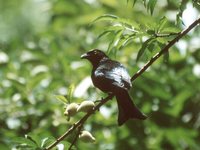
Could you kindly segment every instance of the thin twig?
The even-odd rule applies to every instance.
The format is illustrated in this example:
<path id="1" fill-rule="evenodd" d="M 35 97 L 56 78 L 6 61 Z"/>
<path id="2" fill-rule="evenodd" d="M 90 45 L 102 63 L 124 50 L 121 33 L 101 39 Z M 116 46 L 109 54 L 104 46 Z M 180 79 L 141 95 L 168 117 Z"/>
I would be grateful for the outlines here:
<path id="1" fill-rule="evenodd" d="M 143 73 L 144 73 L 146 69 L 150 66 L 163 54 L 168 51 L 170 47 L 171 47 L 179 40 L 191 30 L 195 27 L 200 23 L 200 18 L 195 21 L 187 28 L 181 32 L 172 40 L 158 53 L 151 58 L 139 71 L 132 76 L 131 81 L 133 81 L 137 78 Z M 88 118 L 104 104 L 108 101 L 114 97 L 114 95 L 112 94 L 110 94 L 94 107 L 93 110 L 89 111 L 84 117 L 77 122 L 61 136 L 55 141 L 52 144 L 45 148 L 45 150 L 49 150 L 53 148 L 54 147 L 66 137 L 77 128 L 82 124 L 83 125 Z"/>
<path id="2" fill-rule="evenodd" d="M 74 146 L 78 138 L 80 133 L 83 126 L 83 124 L 81 124 L 78 128 L 78 130 L 70 146 L 68 150 L 71 150 L 73 146 L 73 144 Z"/>
<path id="3" fill-rule="evenodd" d="M 153 35 L 157 38 L 158 37 L 166 37 L 175 36 L 179 34 L 180 32 L 176 33 L 172 33 L 166 34 L 161 34 L 157 33 Z"/>

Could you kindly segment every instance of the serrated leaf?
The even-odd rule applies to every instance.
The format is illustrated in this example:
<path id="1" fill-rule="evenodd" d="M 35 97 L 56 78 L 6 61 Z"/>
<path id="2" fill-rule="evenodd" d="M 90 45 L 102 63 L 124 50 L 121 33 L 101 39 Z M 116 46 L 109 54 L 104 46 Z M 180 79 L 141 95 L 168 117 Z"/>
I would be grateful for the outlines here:
<path id="1" fill-rule="evenodd" d="M 149 2 L 147 6 L 147 9 L 150 10 L 151 16 L 153 13 L 154 9 L 157 2 L 157 0 L 149 0 Z"/>
<path id="2" fill-rule="evenodd" d="M 98 17 L 94 20 L 91 22 L 94 23 L 98 21 L 106 21 L 104 20 L 109 21 L 116 20 L 118 17 L 114 15 L 109 14 L 105 14 L 103 15 Z"/>
<path id="3" fill-rule="evenodd" d="M 62 95 L 55 95 L 56 99 L 64 103 L 65 104 L 69 103 L 68 102 L 68 100 Z"/>
<path id="4" fill-rule="evenodd" d="M 139 60 L 149 45 L 149 44 L 155 40 L 155 38 L 151 38 L 147 39 L 143 44 L 142 42 L 142 47 L 140 49 L 137 55 L 137 57 L 136 61 L 140 61 Z"/>

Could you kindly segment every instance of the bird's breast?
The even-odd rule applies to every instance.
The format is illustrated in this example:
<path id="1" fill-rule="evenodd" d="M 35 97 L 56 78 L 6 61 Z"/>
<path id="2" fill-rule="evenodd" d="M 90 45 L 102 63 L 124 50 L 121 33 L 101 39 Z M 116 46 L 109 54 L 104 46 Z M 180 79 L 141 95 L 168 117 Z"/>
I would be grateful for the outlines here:
<path id="1" fill-rule="evenodd" d="M 108 92 L 112 92 L 112 88 L 111 85 L 109 81 L 106 81 L 106 79 L 98 77 L 93 74 L 92 74 L 91 78 L 94 85 L 96 87 L 102 91 L 108 93 Z"/>

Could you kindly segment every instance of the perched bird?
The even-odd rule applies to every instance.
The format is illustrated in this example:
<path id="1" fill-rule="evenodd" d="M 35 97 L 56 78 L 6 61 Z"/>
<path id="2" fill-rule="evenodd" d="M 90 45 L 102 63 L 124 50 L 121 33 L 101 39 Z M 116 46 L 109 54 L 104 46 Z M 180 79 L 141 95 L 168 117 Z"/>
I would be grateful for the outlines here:
<path id="1" fill-rule="evenodd" d="M 116 61 L 112 60 L 103 52 L 97 49 L 95 49 L 86 53 L 81 56 L 82 59 L 88 59 L 91 63 L 93 67 L 91 76 L 94 86 L 98 88 L 102 91 L 107 93 L 111 93 L 115 95 L 116 97 L 119 111 L 118 116 L 118 125 L 120 126 L 125 123 L 128 119 L 138 119 L 143 120 L 147 118 L 147 116 L 140 111 L 133 102 L 130 97 L 128 91 L 131 87 L 132 86 L 131 81 L 131 79 L 125 67 L 120 63 Z"/>

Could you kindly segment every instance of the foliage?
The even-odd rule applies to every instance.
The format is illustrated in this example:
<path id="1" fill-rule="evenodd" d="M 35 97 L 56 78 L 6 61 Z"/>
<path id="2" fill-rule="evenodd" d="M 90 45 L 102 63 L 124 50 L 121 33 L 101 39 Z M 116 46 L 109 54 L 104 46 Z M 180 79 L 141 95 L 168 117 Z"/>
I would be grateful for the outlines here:
<path id="1" fill-rule="evenodd" d="M 80 111 L 74 116 L 69 118 L 63 115 L 68 103 L 80 104 L 86 100 L 97 101 L 106 95 L 92 86 L 89 78 L 91 67 L 88 63 L 80 59 L 80 55 L 89 49 L 96 48 L 106 50 L 111 57 L 118 60 L 126 65 L 131 75 L 138 71 L 143 65 L 181 31 L 186 27 L 184 17 L 186 9 L 191 8 L 198 14 L 200 10 L 200 6 L 198 0 L 179 1 L 165 0 L 161 1 L 151 0 L 112 0 L 88 1 L 53 0 L 35 1 L 31 0 L 11 1 L 0 0 L 0 108 L 0 149 L 43 149 L 69 129 L 73 123 L 80 119 L 85 113 Z M 94 143 L 85 143 L 78 140 L 73 149 L 113 149 L 118 150 L 139 149 L 188 149 L 195 150 L 199 149 L 200 127 L 200 114 L 199 110 L 200 104 L 200 68 L 199 27 L 196 27 L 191 33 L 184 37 L 161 59 L 154 64 L 141 76 L 134 82 L 130 93 L 138 107 L 150 117 L 145 121 L 131 120 L 121 127 L 117 127 L 117 108 L 115 100 L 110 101 L 91 117 L 83 127 L 93 135 L 96 139 Z M 59 148 L 63 146 L 69 147 L 75 134 L 72 134 L 57 146 Z"/>

